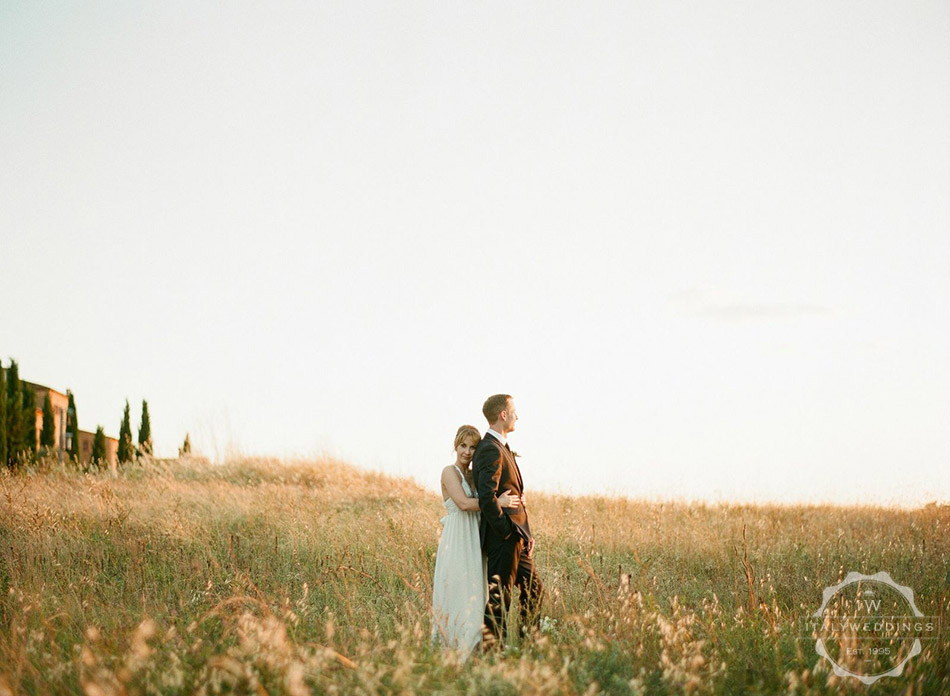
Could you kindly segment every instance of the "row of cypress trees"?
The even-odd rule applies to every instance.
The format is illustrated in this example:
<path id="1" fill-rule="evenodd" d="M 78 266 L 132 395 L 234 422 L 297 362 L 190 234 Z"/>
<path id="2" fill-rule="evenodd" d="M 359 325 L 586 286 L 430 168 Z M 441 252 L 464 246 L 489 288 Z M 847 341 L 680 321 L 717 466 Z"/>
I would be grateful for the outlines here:
<path id="1" fill-rule="evenodd" d="M 34 410 L 35 398 L 31 388 L 19 379 L 17 362 L 11 360 L 11 365 L 5 370 L 0 362 L 0 465 L 14 467 L 21 458 L 35 455 L 35 421 Z"/>
<path id="2" fill-rule="evenodd" d="M 130 407 L 127 399 L 125 407 L 118 440 L 118 453 L 117 458 L 120 463 L 131 461 L 137 456 L 151 455 L 153 451 L 153 445 L 150 426 L 150 421 L 147 400 L 142 401 L 142 410 L 138 435 L 138 446 L 134 447 L 132 443 L 132 432 L 130 418 Z"/>
<path id="3" fill-rule="evenodd" d="M 15 468 L 20 462 L 32 460 L 37 454 L 35 427 L 35 397 L 32 388 L 19 378 L 19 370 L 16 361 L 11 359 L 10 367 L 4 368 L 0 361 L 0 465 Z M 120 430 L 117 458 L 120 464 L 131 461 L 137 456 L 153 454 L 153 447 L 147 401 L 143 400 L 137 447 L 133 445 L 129 404 L 127 399 Z M 71 391 L 67 391 L 69 403 L 66 420 L 66 431 L 70 436 L 70 446 L 68 454 L 71 460 L 78 462 L 80 458 L 80 441 L 75 398 Z M 49 451 L 55 450 L 57 443 L 53 406 L 48 392 L 43 403 L 43 425 L 40 435 L 39 446 Z M 98 426 L 94 437 L 91 458 L 93 465 L 101 465 L 107 458 L 107 441 L 103 426 Z"/>

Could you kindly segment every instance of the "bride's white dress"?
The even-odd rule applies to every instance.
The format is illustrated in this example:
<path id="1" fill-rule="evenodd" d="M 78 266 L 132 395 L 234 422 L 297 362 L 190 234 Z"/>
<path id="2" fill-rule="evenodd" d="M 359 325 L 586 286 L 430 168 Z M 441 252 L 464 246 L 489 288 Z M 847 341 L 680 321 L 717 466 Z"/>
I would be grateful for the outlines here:
<path id="1" fill-rule="evenodd" d="M 481 641 L 485 607 L 488 595 L 487 578 L 487 564 L 480 547 L 478 511 L 461 511 L 452 499 L 448 498 L 444 503 L 447 513 L 441 520 L 444 525 L 438 547 L 433 584 L 432 642 L 458 650 L 462 659 L 466 659 Z M 476 496 L 456 465 L 464 493 L 472 499 Z"/>

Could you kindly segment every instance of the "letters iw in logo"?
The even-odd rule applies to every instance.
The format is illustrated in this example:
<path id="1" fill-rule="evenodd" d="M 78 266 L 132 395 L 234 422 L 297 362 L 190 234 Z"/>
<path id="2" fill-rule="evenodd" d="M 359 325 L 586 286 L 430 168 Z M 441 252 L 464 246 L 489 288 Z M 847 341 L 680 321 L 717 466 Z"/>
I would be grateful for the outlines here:
<path id="1" fill-rule="evenodd" d="M 824 589 L 822 604 L 808 623 L 807 629 L 815 640 L 816 653 L 829 661 L 836 675 L 853 677 L 869 685 L 883 677 L 901 675 L 908 661 L 922 651 L 921 641 L 935 638 L 938 634 L 938 617 L 926 617 L 917 609 L 912 588 L 898 584 L 884 571 L 872 575 L 850 572 L 842 582 Z"/>

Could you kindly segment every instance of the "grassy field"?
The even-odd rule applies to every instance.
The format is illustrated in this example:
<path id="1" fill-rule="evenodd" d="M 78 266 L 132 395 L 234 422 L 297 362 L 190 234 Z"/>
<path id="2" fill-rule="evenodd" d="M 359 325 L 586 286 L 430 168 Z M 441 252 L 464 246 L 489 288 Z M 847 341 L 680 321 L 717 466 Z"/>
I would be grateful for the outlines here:
<path id="1" fill-rule="evenodd" d="M 870 686 L 834 676 L 798 622 L 819 608 L 823 590 L 852 570 L 868 573 L 884 570 L 915 591 L 919 610 L 945 619 L 950 603 L 950 507 L 931 506 L 914 511 L 865 508 L 674 505 L 608 498 L 529 495 L 528 503 L 538 540 L 537 557 L 547 589 L 544 632 L 520 645 L 514 636 L 508 650 L 460 665 L 429 646 L 429 607 L 442 501 L 417 485 L 330 461 L 286 463 L 243 459 L 216 467 L 200 460 L 158 461 L 94 475 L 56 470 L 0 475 L 0 695 L 25 693 L 148 694 L 295 694 L 322 693 L 595 694 L 950 694 L 950 651 L 945 638 L 927 642 L 900 678 L 885 678 Z"/>

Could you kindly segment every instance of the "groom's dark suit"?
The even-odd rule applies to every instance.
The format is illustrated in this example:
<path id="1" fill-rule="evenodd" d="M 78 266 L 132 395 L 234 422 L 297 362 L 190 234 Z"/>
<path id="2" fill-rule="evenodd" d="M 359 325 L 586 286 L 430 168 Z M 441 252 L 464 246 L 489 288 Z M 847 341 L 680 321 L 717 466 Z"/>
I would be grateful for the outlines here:
<path id="1" fill-rule="evenodd" d="M 487 558 L 489 589 L 489 598 L 485 614 L 485 624 L 495 637 L 503 641 L 506 629 L 505 620 L 513 586 L 517 585 L 521 589 L 520 603 L 522 630 L 538 621 L 537 611 L 543 592 L 543 586 L 526 551 L 531 535 L 527 511 L 523 506 L 505 509 L 500 507 L 496 496 L 508 490 L 520 497 L 523 493 L 523 481 L 517 463 L 508 446 L 487 432 L 476 449 L 473 459 L 473 470 L 481 514 L 480 531 L 481 543 Z"/>

